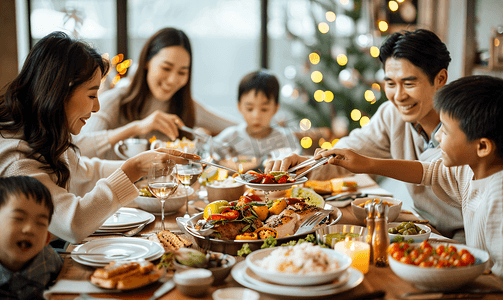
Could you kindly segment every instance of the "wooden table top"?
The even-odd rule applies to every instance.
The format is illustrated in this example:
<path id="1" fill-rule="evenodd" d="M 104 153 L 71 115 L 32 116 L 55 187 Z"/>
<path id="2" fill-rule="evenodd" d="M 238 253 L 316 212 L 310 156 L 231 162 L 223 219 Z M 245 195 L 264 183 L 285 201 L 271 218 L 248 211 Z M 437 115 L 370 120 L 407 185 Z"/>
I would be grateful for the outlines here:
<path id="1" fill-rule="evenodd" d="M 402 280 L 391 271 L 390 267 L 376 267 L 371 265 L 369 271 L 364 277 L 363 282 L 358 286 L 343 293 L 337 294 L 337 299 L 377 299 L 380 297 L 366 297 L 373 293 L 381 291 L 385 293 L 384 299 L 396 299 L 405 293 L 418 292 L 422 291 L 417 289 L 412 285 Z M 88 280 L 95 268 L 82 265 L 76 262 L 67 256 L 64 261 L 64 265 L 58 279 L 79 280 Z M 159 282 L 136 290 L 124 292 L 119 294 L 91 294 L 92 297 L 99 298 L 126 299 L 148 299 L 162 283 Z M 470 287 L 486 289 L 489 288 L 497 288 L 503 290 L 503 281 L 491 274 L 479 276 L 477 280 L 469 285 Z M 342 213 L 342 217 L 338 224 L 364 225 L 357 220 L 353 213 L 350 205 L 340 209 Z M 223 284 L 210 287 L 209 292 L 205 295 L 197 299 L 212 299 L 212 293 L 218 289 L 241 286 L 230 275 Z M 182 207 L 177 214 L 166 216 L 165 221 L 166 229 L 177 232 L 180 231 L 175 221 L 176 217 L 182 217 L 186 209 Z M 145 234 L 155 232 L 159 232 L 161 228 L 160 216 L 156 216 L 156 220 L 144 228 L 141 234 Z M 184 295 L 176 288 L 171 291 L 160 298 L 165 300 L 172 299 L 195 299 Z M 51 294 L 48 299 L 55 300 L 67 300 L 76 298 L 79 294 Z M 417 220 L 417 217 L 412 214 L 401 212 L 396 222 Z M 261 300 L 274 299 L 292 299 L 292 297 L 283 297 L 261 293 Z M 479 299 L 501 299 L 503 294 L 483 294 Z M 190 209 L 190 213 L 194 214 L 198 212 L 194 207 L 205 207 L 204 201 L 196 201 Z M 89 237 L 84 242 L 100 238 L 113 237 L 111 236 L 102 236 L 98 237 Z M 68 248 L 69 251 L 76 247 L 71 244 Z M 236 257 L 238 262 L 244 259 L 240 257 Z M 130 207 L 135 207 L 134 202 Z M 437 232 L 434 228 L 432 232 Z"/>

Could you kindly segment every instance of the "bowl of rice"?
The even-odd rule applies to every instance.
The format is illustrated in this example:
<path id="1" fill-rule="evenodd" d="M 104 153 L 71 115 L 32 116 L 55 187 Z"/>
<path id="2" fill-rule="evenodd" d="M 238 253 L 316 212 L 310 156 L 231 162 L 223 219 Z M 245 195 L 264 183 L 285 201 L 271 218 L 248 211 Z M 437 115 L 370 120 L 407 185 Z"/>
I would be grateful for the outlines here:
<path id="1" fill-rule="evenodd" d="M 293 246 L 286 246 L 264 249 L 253 252 L 246 257 L 246 264 L 254 273 L 265 280 L 278 284 L 287 285 L 305 286 L 310 285 L 317 285 L 333 281 L 343 274 L 351 264 L 351 258 L 341 252 L 311 244 L 306 242 Z"/>
<path id="2" fill-rule="evenodd" d="M 236 182 L 233 177 L 228 177 L 223 180 L 215 180 L 211 181 L 206 184 L 206 188 L 208 193 L 208 201 L 211 202 L 219 200 L 233 201 L 239 199 L 239 197 L 243 195 L 247 187 L 244 184 Z"/>

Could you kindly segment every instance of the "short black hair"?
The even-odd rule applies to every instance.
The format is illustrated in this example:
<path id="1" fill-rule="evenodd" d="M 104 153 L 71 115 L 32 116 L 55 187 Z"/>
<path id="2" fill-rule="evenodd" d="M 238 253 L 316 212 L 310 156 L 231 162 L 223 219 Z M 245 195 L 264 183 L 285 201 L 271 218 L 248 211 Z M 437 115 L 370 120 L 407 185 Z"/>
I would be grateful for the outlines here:
<path id="1" fill-rule="evenodd" d="M 451 59 L 450 54 L 446 46 L 435 33 L 424 29 L 418 29 L 412 32 L 410 31 L 402 31 L 391 34 L 383 43 L 380 48 L 380 53 L 379 58 L 384 66 L 388 58 L 402 59 L 406 59 L 419 68 L 428 76 L 432 85 L 436 76 L 442 69 L 447 69 Z"/>
<path id="2" fill-rule="evenodd" d="M 480 138 L 486 138 L 492 141 L 496 144 L 498 158 L 503 158 L 503 127 L 501 123 L 501 119 L 503 115 L 503 79 L 490 76 L 467 76 L 454 81 L 446 85 L 438 90 L 434 98 L 434 107 L 440 113 L 445 113 L 450 117 L 459 121 L 460 128 L 465 134 L 469 142 Z"/>
<path id="3" fill-rule="evenodd" d="M 240 82 L 238 90 L 238 104 L 241 100 L 242 95 L 250 91 L 255 90 L 256 94 L 261 91 L 269 98 L 273 98 L 276 104 L 280 103 L 279 102 L 279 81 L 273 74 L 268 71 L 263 70 L 252 72 L 244 76 Z"/>
<path id="4" fill-rule="evenodd" d="M 33 199 L 36 203 L 44 205 L 49 211 L 49 224 L 50 222 L 54 211 L 54 207 L 51 194 L 45 185 L 35 178 L 28 176 L 13 176 L 9 177 L 0 177 L 0 208 L 8 203 L 10 196 L 24 195 Z"/>

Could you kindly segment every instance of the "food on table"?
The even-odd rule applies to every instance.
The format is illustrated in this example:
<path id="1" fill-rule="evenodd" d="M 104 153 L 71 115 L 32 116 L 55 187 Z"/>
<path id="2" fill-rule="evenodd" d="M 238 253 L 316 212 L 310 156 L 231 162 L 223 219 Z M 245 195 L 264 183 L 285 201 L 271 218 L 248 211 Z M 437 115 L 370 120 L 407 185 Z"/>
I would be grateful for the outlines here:
<path id="1" fill-rule="evenodd" d="M 360 237 L 360 234 L 353 233 L 349 233 L 345 232 L 347 233 L 331 233 L 324 236 L 325 240 L 328 245 L 332 245 L 340 241 L 342 241 L 346 239 L 346 237 Z"/>
<path id="2" fill-rule="evenodd" d="M 325 202 L 322 196 L 318 194 L 313 190 L 308 188 L 296 187 L 294 187 L 291 192 L 291 197 L 296 198 L 301 198 L 305 199 L 305 202 L 311 205 L 318 206 L 316 207 L 324 208 L 325 204 Z"/>
<path id="3" fill-rule="evenodd" d="M 259 266 L 267 270 L 276 271 L 286 273 L 306 274 L 311 273 L 321 273 L 339 269 L 339 264 L 337 260 L 331 257 L 319 246 L 314 245 L 310 243 L 303 243 L 289 247 L 280 247 L 272 251 L 268 256 L 256 262 Z"/>
<path id="4" fill-rule="evenodd" d="M 256 229 L 255 232 L 258 236 L 258 238 L 262 239 L 266 239 L 270 237 L 275 238 L 277 238 L 278 234 L 278 233 L 275 229 L 267 227 L 263 227 Z"/>
<path id="5" fill-rule="evenodd" d="M 235 187 L 243 185 L 241 184 L 243 183 L 239 183 L 234 180 L 234 177 L 227 177 L 227 178 L 220 180 L 215 180 L 209 181 L 205 184 L 208 186 L 219 187 Z"/>
<path id="6" fill-rule="evenodd" d="M 328 194 L 332 193 L 332 185 L 330 181 L 330 180 L 323 181 L 315 180 L 308 180 L 308 181 L 304 183 L 304 186 L 308 188 L 312 188 L 315 192 L 322 194 Z"/>
<path id="7" fill-rule="evenodd" d="M 203 253 L 197 250 L 185 248 L 181 248 L 175 251 L 174 252 L 174 257 L 180 264 L 192 267 L 205 267 L 208 265 L 208 261 L 206 255 Z"/>
<path id="8" fill-rule="evenodd" d="M 156 242 L 162 245 L 166 251 L 174 251 L 184 247 L 190 247 L 192 244 L 192 242 L 167 230 L 164 230 L 159 232 L 148 237 L 149 240 Z"/>
<path id="9" fill-rule="evenodd" d="M 278 238 L 285 237 L 289 235 L 293 235 L 303 221 L 322 209 L 318 207 L 306 203 L 306 199 L 298 198 L 282 198 L 270 201 L 267 204 L 261 201 L 259 197 L 249 192 L 248 194 L 241 196 L 237 203 L 224 201 L 217 203 L 215 202 L 208 204 L 204 211 L 203 216 L 204 220 L 201 220 L 195 225 L 196 229 L 201 229 L 208 225 L 212 225 L 213 232 L 209 237 L 225 240 L 234 240 L 238 239 L 243 240 L 264 239 L 271 235 Z M 271 229 L 267 231 L 264 229 L 257 232 L 262 226 Z M 219 213 L 213 214 L 214 209 Z M 211 208 L 212 215 L 208 214 Z"/>
<path id="10" fill-rule="evenodd" d="M 92 283 L 98 286 L 109 289 L 132 289 L 143 286 L 158 280 L 161 276 L 161 273 L 154 269 L 154 265 L 148 261 L 117 261 L 111 262 L 107 267 L 96 269 L 90 278 Z"/>
<path id="11" fill-rule="evenodd" d="M 363 203 L 358 204 L 358 206 L 363 207 L 361 208 L 365 207 L 366 204 L 374 202 L 375 203 L 379 202 L 380 201 L 384 204 L 388 206 L 391 206 L 395 204 L 379 199 L 380 198 L 372 198 L 374 199 L 370 199 Z"/>
<path id="12" fill-rule="evenodd" d="M 207 205 L 204 210 L 203 214 L 203 218 L 206 220 L 209 218 L 210 214 L 220 214 L 221 211 L 226 207 L 230 206 L 230 204 L 228 201 L 222 200 L 217 200 Z"/>
<path id="13" fill-rule="evenodd" d="M 396 227 L 392 227 L 388 229 L 388 232 L 392 234 L 408 235 L 412 235 L 423 234 L 427 232 L 421 228 L 413 223 L 414 222 L 403 222 Z"/>
<path id="14" fill-rule="evenodd" d="M 388 253 L 393 259 L 406 264 L 416 265 L 420 267 L 433 267 L 437 268 L 456 267 L 463 267 L 475 264 L 475 257 L 466 249 L 461 249 L 459 252 L 454 245 L 446 245 L 442 244 L 434 247 L 426 240 L 417 245 L 411 245 L 404 242 L 391 244 L 388 248 Z"/>
<path id="15" fill-rule="evenodd" d="M 249 171 L 245 174 L 252 175 L 248 180 L 247 178 L 247 182 L 251 183 L 270 184 L 277 184 L 292 183 L 296 181 L 293 177 L 289 176 L 287 172 L 275 171 L 270 172 L 269 174 L 265 174 L 259 173 L 255 171 Z"/>
<path id="16" fill-rule="evenodd" d="M 343 178 L 334 178 L 334 179 L 322 181 L 318 180 L 309 180 L 304 183 L 304 187 L 311 188 L 316 192 L 322 194 L 330 194 L 335 195 L 344 192 L 348 192 L 357 191 L 358 185 L 356 181 L 347 180 Z"/>

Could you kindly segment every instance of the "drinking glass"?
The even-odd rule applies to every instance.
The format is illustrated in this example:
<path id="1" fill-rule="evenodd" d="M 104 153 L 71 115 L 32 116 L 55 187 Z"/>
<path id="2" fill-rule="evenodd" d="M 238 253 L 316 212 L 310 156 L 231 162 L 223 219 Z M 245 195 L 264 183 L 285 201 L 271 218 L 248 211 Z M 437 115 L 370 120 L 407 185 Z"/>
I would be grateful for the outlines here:
<path id="1" fill-rule="evenodd" d="M 152 163 L 149 169 L 148 178 L 148 187 L 150 191 L 154 196 L 160 200 L 161 204 L 161 226 L 162 230 L 165 230 L 164 217 L 164 211 L 165 201 L 175 192 L 178 187 L 177 170 L 176 164 L 173 160 L 169 160 L 162 163 Z"/>
<path id="2" fill-rule="evenodd" d="M 185 186 L 186 200 L 186 212 L 184 216 L 185 218 L 189 218 L 190 216 L 188 209 L 189 202 L 188 197 L 188 187 L 197 181 L 203 170 L 201 164 L 197 163 L 191 163 L 184 165 L 177 165 L 177 176 L 179 181 Z"/>
<path id="3" fill-rule="evenodd" d="M 339 241 L 332 247 L 336 250 L 338 250 L 348 255 L 352 260 L 351 267 L 360 270 L 364 274 L 368 273 L 369 269 L 370 259 L 370 245 L 363 240 L 367 237 L 359 236 L 361 237 L 348 237 L 343 241 Z"/>

